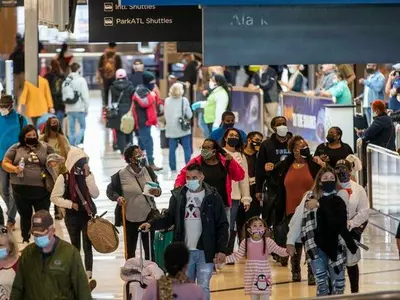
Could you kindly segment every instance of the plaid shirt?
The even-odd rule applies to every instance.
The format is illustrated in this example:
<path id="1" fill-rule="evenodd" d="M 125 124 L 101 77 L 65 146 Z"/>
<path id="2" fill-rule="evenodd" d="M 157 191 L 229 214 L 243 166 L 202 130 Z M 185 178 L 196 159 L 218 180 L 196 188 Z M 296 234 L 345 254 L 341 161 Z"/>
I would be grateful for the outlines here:
<path id="1" fill-rule="evenodd" d="M 317 209 L 308 210 L 307 208 L 304 208 L 304 213 L 302 222 L 301 237 L 302 242 L 308 255 L 308 263 L 319 258 L 317 252 L 318 246 L 316 245 L 314 237 L 315 237 L 317 226 L 317 221 L 316 217 Z M 341 271 L 346 263 L 346 249 L 345 242 L 339 234 L 339 240 L 337 252 L 337 257 L 336 261 L 329 260 L 329 264 L 337 274 Z"/>

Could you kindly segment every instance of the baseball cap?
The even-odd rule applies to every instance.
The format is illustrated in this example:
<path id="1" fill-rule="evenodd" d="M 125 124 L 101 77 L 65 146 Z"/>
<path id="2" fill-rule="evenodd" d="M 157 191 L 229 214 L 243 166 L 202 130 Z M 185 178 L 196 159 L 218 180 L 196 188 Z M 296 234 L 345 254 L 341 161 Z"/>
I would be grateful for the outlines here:
<path id="1" fill-rule="evenodd" d="M 352 163 L 344 159 L 339 160 L 336 164 L 335 169 L 339 169 L 343 167 L 348 168 L 346 169 L 351 170 L 352 168 Z"/>
<path id="2" fill-rule="evenodd" d="M 38 233 L 43 233 L 47 231 L 50 227 L 54 225 L 54 222 L 52 217 L 48 211 L 44 210 L 40 210 L 33 215 L 32 220 L 31 233 L 37 232 Z"/>
<path id="3" fill-rule="evenodd" d="M 123 69 L 118 69 L 116 72 L 116 78 L 118 79 L 122 79 L 127 77 L 127 74 L 125 70 Z"/>

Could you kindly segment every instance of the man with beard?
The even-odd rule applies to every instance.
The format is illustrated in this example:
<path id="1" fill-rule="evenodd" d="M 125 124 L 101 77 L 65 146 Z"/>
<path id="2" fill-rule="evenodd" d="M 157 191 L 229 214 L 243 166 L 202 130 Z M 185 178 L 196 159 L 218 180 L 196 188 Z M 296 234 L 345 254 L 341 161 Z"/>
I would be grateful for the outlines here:
<path id="1" fill-rule="evenodd" d="M 279 222 L 281 220 L 275 220 L 275 208 L 279 190 L 279 179 L 272 176 L 271 173 L 278 162 L 284 160 L 289 153 L 288 148 L 288 142 L 293 135 L 288 131 L 286 118 L 282 116 L 277 116 L 271 120 L 271 126 L 274 132 L 270 138 L 264 141 L 261 145 L 256 163 L 256 197 L 259 201 L 263 201 L 262 209 L 262 216 L 269 226 L 275 225 L 275 222 Z M 281 262 L 282 266 L 287 266 L 288 258 L 281 258 Z M 267 190 L 264 199 L 262 196 L 265 189 Z"/>

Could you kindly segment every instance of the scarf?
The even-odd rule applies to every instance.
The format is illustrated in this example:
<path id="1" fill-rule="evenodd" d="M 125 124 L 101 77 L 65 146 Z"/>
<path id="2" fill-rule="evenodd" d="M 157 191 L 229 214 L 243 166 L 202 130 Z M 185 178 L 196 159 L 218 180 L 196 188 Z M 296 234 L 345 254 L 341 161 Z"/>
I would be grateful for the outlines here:
<path id="1" fill-rule="evenodd" d="M 157 283 L 158 291 L 158 300 L 172 300 L 174 299 L 173 290 L 173 284 L 180 284 L 191 283 L 191 282 L 184 273 L 184 272 L 181 271 L 177 273 L 175 277 L 166 276 L 162 276 L 158 281 Z"/>

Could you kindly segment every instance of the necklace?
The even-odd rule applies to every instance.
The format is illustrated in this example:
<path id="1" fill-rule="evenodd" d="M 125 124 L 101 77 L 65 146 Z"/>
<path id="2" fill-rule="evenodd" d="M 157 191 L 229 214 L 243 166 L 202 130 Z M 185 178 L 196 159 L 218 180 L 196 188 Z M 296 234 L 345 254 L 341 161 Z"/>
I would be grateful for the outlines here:
<path id="1" fill-rule="evenodd" d="M 306 163 L 300 163 L 294 162 L 293 165 L 296 169 L 302 168 L 305 164 Z"/>

